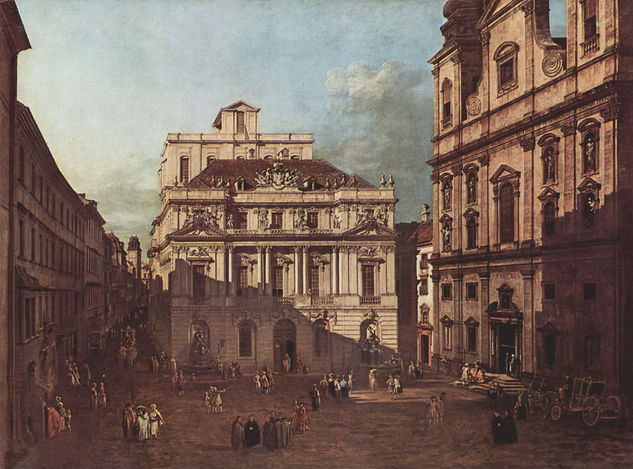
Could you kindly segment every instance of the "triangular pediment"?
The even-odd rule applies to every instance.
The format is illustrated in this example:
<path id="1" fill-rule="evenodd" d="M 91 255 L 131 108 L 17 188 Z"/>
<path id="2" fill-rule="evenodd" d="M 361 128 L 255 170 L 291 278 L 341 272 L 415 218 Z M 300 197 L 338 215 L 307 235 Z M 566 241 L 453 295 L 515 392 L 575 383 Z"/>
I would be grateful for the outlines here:
<path id="1" fill-rule="evenodd" d="M 453 325 L 454 321 L 449 317 L 446 315 L 440 319 L 440 321 L 441 323 L 447 326 L 449 326 Z"/>
<path id="2" fill-rule="evenodd" d="M 464 218 L 468 218 L 477 217 L 479 216 L 479 212 L 478 211 L 471 207 L 470 207 L 463 213 Z"/>
<path id="3" fill-rule="evenodd" d="M 228 106 L 222 108 L 222 110 L 242 110 L 259 111 L 260 109 L 242 100 L 239 100 Z"/>
<path id="4" fill-rule="evenodd" d="M 442 216 L 439 220 L 440 223 L 452 222 L 453 220 L 453 218 L 449 215 L 446 213 L 442 215 Z"/>
<path id="5" fill-rule="evenodd" d="M 546 324 L 541 327 L 537 328 L 537 330 L 545 334 L 550 334 L 555 335 L 560 333 L 560 330 L 554 325 L 550 322 L 548 321 Z"/>
<path id="6" fill-rule="evenodd" d="M 372 218 L 343 233 L 343 238 L 370 236 L 377 236 L 394 237 L 396 236 L 396 232 L 373 218 Z"/>
<path id="7" fill-rule="evenodd" d="M 505 164 L 502 164 L 495 172 L 490 179 L 491 183 L 496 183 L 502 180 L 512 178 L 516 178 L 520 176 L 520 172 Z"/>
<path id="8" fill-rule="evenodd" d="M 590 190 L 599 190 L 601 186 L 601 184 L 590 178 L 585 178 L 582 182 L 578 187 L 578 191 L 582 192 Z"/>
<path id="9" fill-rule="evenodd" d="M 227 235 L 219 226 L 220 215 L 214 212 L 202 209 L 194 209 L 189 212 L 182 228 L 171 233 L 167 236 L 172 239 L 185 237 L 222 238 Z"/>
<path id="10" fill-rule="evenodd" d="M 517 3 L 512 0 L 491 0 L 485 8 L 483 13 L 478 23 L 477 27 L 481 28 L 489 22 L 495 17 L 504 13 L 510 9 L 512 3 Z"/>
<path id="11" fill-rule="evenodd" d="M 551 188 L 549 187 L 545 187 L 538 196 L 538 199 L 542 201 L 546 200 L 557 199 L 558 199 L 560 194 Z"/>

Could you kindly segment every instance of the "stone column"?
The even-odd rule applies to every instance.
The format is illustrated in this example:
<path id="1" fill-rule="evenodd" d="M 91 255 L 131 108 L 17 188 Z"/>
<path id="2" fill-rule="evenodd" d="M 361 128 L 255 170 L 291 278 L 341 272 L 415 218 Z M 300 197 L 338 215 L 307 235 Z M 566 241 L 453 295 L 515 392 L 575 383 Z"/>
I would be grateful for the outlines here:
<path id="1" fill-rule="evenodd" d="M 520 141 L 524 154 L 523 162 L 524 162 L 523 174 L 525 174 L 523 188 L 524 194 L 523 198 L 524 202 L 522 211 L 518 211 L 519 217 L 515 217 L 515 228 L 518 228 L 518 219 L 523 213 L 523 233 L 522 235 L 523 243 L 530 243 L 534 238 L 534 232 L 533 215 L 535 210 L 534 203 L 534 184 L 533 180 L 534 176 L 535 137 L 529 136 Z M 519 191 L 515 189 L 515 206 L 519 210 L 520 204 Z"/>
<path id="2" fill-rule="evenodd" d="M 302 251 L 302 294 L 307 294 L 308 286 L 308 248 L 303 246 Z"/>
<path id="3" fill-rule="evenodd" d="M 362 293 L 358 287 L 358 268 L 359 270 L 358 261 L 358 252 L 356 247 L 351 247 L 349 251 L 350 252 L 349 257 L 348 275 L 350 275 L 350 279 L 349 284 L 351 294 L 355 294 L 362 295 Z"/>
<path id="4" fill-rule="evenodd" d="M 341 247 L 339 250 L 340 273 L 339 278 L 340 294 L 349 294 L 349 252 L 348 247 Z"/>
<path id="5" fill-rule="evenodd" d="M 491 362 L 490 335 L 489 324 L 487 309 L 490 302 L 489 299 L 489 272 L 479 272 L 480 282 L 480 352 L 480 360 L 483 366 L 489 366 Z"/>
<path id="6" fill-rule="evenodd" d="M 332 295 L 338 295 L 338 252 L 336 246 L 332 250 L 331 274 L 331 289 Z"/>
<path id="7" fill-rule="evenodd" d="M 432 360 L 435 370 L 438 372 L 441 355 L 441 337 L 440 332 L 441 328 L 440 317 L 440 274 L 438 269 L 433 269 L 431 273 L 433 293 L 432 312 L 432 322 L 433 326 L 432 335 Z"/>
<path id="8" fill-rule="evenodd" d="M 481 236 L 480 247 L 489 247 L 491 243 L 489 230 L 490 222 L 489 190 L 489 156 L 486 154 L 479 158 L 479 162 L 481 166 L 479 181 L 479 189 L 478 194 L 481 200 L 481 211 L 480 209 L 481 220 L 480 224 Z"/>
<path id="9" fill-rule="evenodd" d="M 395 276 L 395 252 L 394 247 L 390 246 L 391 247 L 387 247 L 387 270 L 386 274 L 387 278 L 386 280 L 387 285 L 386 290 L 389 295 L 395 294 L 395 282 L 394 284 Z"/>
<path id="10" fill-rule="evenodd" d="M 263 292 L 263 248 L 259 247 L 257 249 L 257 282 L 258 294 L 262 294 Z"/>
<path id="11" fill-rule="evenodd" d="M 524 296 L 523 305 L 523 321 L 517 325 L 517 338 L 522 339 L 516 342 L 517 350 L 517 355 L 520 361 L 521 371 L 531 373 L 535 371 L 536 367 L 535 356 L 536 352 L 535 335 L 534 298 L 534 270 L 522 271 Z"/>
<path id="12" fill-rule="evenodd" d="M 272 279 L 271 262 L 271 248 L 266 246 L 265 251 L 265 268 L 264 279 L 263 279 L 265 287 L 264 288 L 265 294 L 272 295 L 272 283 L 273 277 Z"/>
<path id="13" fill-rule="evenodd" d="M 226 261 L 225 256 L 225 250 L 224 245 L 218 249 L 217 254 L 217 273 L 218 291 L 218 295 L 222 296 L 226 295 L 227 290 L 226 288 L 225 265 Z"/>
<path id="14" fill-rule="evenodd" d="M 294 267 L 293 265 L 294 271 L 294 295 L 299 295 L 300 293 L 299 286 L 300 280 L 300 256 L 298 247 L 294 247 Z"/>
<path id="15" fill-rule="evenodd" d="M 235 295 L 235 287 L 233 275 L 234 265 L 233 251 L 233 247 L 228 247 L 228 288 L 227 295 Z"/>
<path id="16" fill-rule="evenodd" d="M 439 178 L 438 174 L 434 173 L 431 176 L 433 196 L 433 201 L 436 201 L 433 205 L 433 239 L 439 241 L 433 244 L 433 252 L 438 253 L 442 250 L 440 232 L 440 225 L 439 221 L 440 215 L 440 195 Z"/>
<path id="17" fill-rule="evenodd" d="M 463 309 L 463 302 L 462 287 L 463 275 L 461 274 L 452 274 L 453 286 L 453 313 L 455 329 L 454 340 L 455 340 L 453 348 L 454 357 L 458 360 L 459 363 L 465 361 L 465 355 L 464 332 Z"/>

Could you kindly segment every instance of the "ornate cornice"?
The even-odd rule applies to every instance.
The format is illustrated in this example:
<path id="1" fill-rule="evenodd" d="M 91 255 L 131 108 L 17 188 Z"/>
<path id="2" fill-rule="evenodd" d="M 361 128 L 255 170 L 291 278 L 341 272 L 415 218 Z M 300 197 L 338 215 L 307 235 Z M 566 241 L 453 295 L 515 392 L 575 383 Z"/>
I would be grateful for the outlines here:
<path id="1" fill-rule="evenodd" d="M 520 140 L 520 144 L 524 152 L 531 151 L 535 148 L 535 140 L 533 136 L 523 138 Z"/>

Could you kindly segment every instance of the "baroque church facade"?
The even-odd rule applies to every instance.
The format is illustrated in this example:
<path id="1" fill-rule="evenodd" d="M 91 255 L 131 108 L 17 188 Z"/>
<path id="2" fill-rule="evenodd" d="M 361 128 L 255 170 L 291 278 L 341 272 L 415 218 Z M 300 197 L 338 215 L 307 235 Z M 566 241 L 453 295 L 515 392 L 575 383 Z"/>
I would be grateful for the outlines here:
<path id="1" fill-rule="evenodd" d="M 354 175 L 346 174 L 325 161 L 312 158 L 312 133 L 258 133 L 258 109 L 240 100 L 219 111 L 210 134 L 168 134 L 158 175 L 163 212 L 154 220 L 149 261 L 151 276 L 149 315 L 155 339 L 180 365 L 208 366 L 217 360 L 239 362 L 243 369 L 280 368 L 286 353 L 293 360 L 298 356 L 314 370 L 354 366 L 363 359 L 387 359 L 398 350 L 395 269 L 394 193 L 393 180 L 383 177 L 379 188 Z"/>
<path id="2" fill-rule="evenodd" d="M 435 363 L 445 356 L 456 371 L 461 363 L 479 360 L 493 371 L 504 371 L 506 358 L 514 354 L 523 373 L 558 379 L 566 375 L 602 377 L 610 388 L 631 391 L 631 373 L 624 373 L 631 358 L 631 192 L 633 181 L 631 150 L 631 79 L 630 42 L 633 30 L 623 22 L 632 15 L 633 3 L 615 0 L 566 0 L 567 38 L 551 37 L 548 0 L 449 0 L 444 7 L 444 47 L 429 61 L 433 65 L 435 110 L 432 167 L 434 212 L 433 295 L 434 334 L 433 355 Z"/>

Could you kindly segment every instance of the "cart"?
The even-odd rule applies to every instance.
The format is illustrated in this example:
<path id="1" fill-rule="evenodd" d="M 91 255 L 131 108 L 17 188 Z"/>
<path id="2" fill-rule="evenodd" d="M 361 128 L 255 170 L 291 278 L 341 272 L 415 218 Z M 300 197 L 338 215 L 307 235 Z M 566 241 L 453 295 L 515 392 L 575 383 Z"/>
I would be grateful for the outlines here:
<path id="1" fill-rule="evenodd" d="M 568 398 L 557 394 L 551 402 L 550 413 L 551 419 L 555 422 L 559 420 L 564 412 L 571 413 L 581 413 L 583 421 L 589 427 L 595 426 L 599 420 L 619 420 L 621 416 L 622 405 L 619 397 L 615 395 L 610 395 L 605 399 L 603 396 L 606 386 L 606 382 L 589 378 L 575 378 L 573 381 L 573 386 Z"/>

